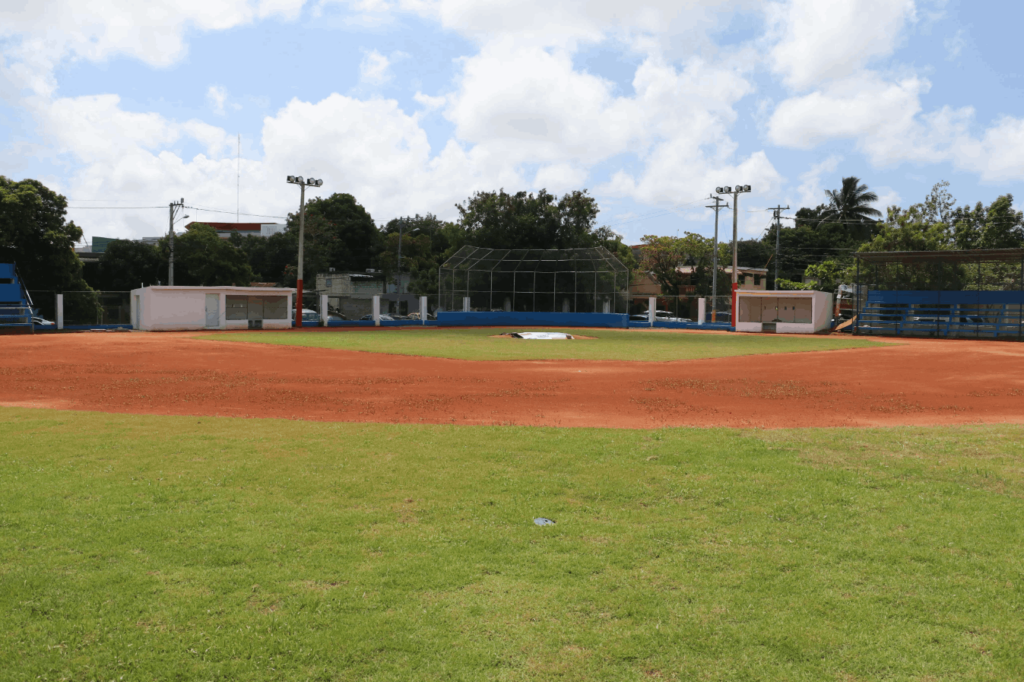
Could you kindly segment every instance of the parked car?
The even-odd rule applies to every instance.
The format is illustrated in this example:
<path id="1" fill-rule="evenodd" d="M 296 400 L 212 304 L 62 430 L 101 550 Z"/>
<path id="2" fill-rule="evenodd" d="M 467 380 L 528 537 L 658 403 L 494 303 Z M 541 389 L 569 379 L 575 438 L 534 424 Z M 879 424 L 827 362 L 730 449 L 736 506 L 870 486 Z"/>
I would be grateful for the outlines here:
<path id="1" fill-rule="evenodd" d="M 392 321 L 395 319 L 391 315 L 385 314 L 380 314 L 380 321 Z M 364 321 L 373 321 L 373 314 L 369 314 L 365 315 L 360 319 Z"/>
<path id="2" fill-rule="evenodd" d="M 44 318 L 40 316 L 36 316 L 32 316 L 32 321 L 33 325 L 47 327 L 51 326 L 55 326 L 55 323 Z"/>
<path id="3" fill-rule="evenodd" d="M 906 320 L 910 322 L 931 323 L 941 324 L 949 322 L 950 318 L 947 316 L 913 316 Z M 978 325 L 987 324 L 981 316 L 960 316 L 955 320 L 961 324 Z"/>
<path id="4" fill-rule="evenodd" d="M 317 310 L 302 308 L 302 320 L 303 326 L 319 326 L 320 322 L 320 314 Z M 294 322 L 295 316 L 295 311 L 293 308 L 291 318 Z"/>

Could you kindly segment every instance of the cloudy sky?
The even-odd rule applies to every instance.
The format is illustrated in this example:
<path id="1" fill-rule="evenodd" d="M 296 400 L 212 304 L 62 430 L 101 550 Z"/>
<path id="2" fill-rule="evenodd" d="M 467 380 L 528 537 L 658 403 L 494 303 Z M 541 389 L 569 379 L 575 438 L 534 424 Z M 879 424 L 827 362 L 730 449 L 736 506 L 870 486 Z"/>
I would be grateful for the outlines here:
<path id="1" fill-rule="evenodd" d="M 92 236 L 151 236 L 167 230 L 167 202 L 184 197 L 193 219 L 234 221 L 238 170 L 243 220 L 272 222 L 298 206 L 298 189 L 284 182 L 288 173 L 323 178 L 320 194 L 351 192 L 380 223 L 401 215 L 430 212 L 452 219 L 455 205 L 477 190 L 590 190 L 602 207 L 601 220 L 635 243 L 643 234 L 711 233 L 714 213 L 704 208 L 708 194 L 719 184 L 750 184 L 754 191 L 740 200 L 741 231 L 756 236 L 768 225 L 768 205 L 813 206 L 846 175 L 859 175 L 888 205 L 917 202 L 942 178 L 960 202 L 990 201 L 1024 180 L 1024 84 L 1016 47 L 1024 6 L 1009 2 L 937 0 L 632 0 L 90 0 L 0 0 L 0 175 L 37 178 L 69 197 L 70 216 Z"/>

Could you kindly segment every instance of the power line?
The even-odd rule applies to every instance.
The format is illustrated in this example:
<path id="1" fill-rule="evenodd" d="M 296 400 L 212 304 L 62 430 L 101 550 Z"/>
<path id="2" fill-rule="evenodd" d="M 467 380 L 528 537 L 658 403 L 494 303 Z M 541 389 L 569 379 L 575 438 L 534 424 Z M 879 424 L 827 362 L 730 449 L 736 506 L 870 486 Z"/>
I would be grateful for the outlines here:
<path id="1" fill-rule="evenodd" d="M 165 209 L 167 206 L 136 206 L 132 207 L 116 206 L 91 206 L 87 207 L 83 206 L 67 206 L 67 210 L 132 210 L 155 209 Z"/>
<path id="2" fill-rule="evenodd" d="M 187 208 L 209 212 L 227 214 L 231 214 L 244 215 L 252 217 L 259 217 L 283 219 L 287 219 L 287 216 L 259 214 L 239 213 L 236 211 L 227 211 L 207 208 L 203 207 L 189 206 Z"/>

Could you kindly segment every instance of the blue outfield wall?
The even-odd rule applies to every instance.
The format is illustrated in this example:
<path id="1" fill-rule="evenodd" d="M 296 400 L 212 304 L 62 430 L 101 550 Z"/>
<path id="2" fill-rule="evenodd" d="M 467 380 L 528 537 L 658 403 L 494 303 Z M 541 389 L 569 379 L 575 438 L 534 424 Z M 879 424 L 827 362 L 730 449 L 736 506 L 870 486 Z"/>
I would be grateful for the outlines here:
<path id="1" fill-rule="evenodd" d="M 628 328 L 628 316 L 624 314 L 598 313 L 498 312 L 458 312 L 453 311 L 437 313 L 437 326 L 544 326 L 565 327 Z"/>
<path id="2" fill-rule="evenodd" d="M 48 326 L 35 326 L 35 333 L 44 333 L 64 331 L 88 331 L 95 330 L 99 331 L 116 330 L 133 330 L 132 324 L 96 324 L 88 325 L 66 324 L 62 330 L 58 330 L 56 325 Z"/>
<path id="3" fill-rule="evenodd" d="M 730 323 L 716 322 L 715 323 L 709 322 L 702 324 L 695 322 L 678 322 L 656 321 L 653 325 L 654 328 L 681 329 L 706 330 L 731 331 L 735 331 Z M 629 329 L 636 329 L 651 328 L 652 326 L 649 322 L 634 320 L 629 320 Z"/>

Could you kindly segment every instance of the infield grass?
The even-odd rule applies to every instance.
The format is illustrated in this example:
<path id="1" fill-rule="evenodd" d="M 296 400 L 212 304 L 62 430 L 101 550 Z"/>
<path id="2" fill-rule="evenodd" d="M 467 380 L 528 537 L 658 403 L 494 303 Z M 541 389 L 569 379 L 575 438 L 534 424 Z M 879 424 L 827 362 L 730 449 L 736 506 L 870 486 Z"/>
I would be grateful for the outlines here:
<path id="1" fill-rule="evenodd" d="M 443 328 L 398 328 L 370 331 L 336 331 L 234 332 L 203 335 L 198 338 L 222 341 L 237 341 L 469 360 L 533 360 L 556 359 L 654 361 L 686 360 L 747 355 L 848 349 L 885 345 L 880 342 L 848 337 L 796 337 L 788 335 L 762 335 L 689 333 L 643 330 L 547 329 L 593 338 L 568 341 L 528 341 L 499 336 L 505 333 L 525 330 L 518 328 L 461 329 Z"/>
<path id="2" fill-rule="evenodd" d="M 1024 678 L 1024 546 L 1020 522 L 1024 514 L 1024 428 L 1017 426 L 784 431 L 691 430 L 632 431 L 354 424 L 101 414 L 0 408 L 0 679 L 165 680 L 1004 680 Z M 541 515 L 558 521 L 547 528 L 532 524 Z"/>

